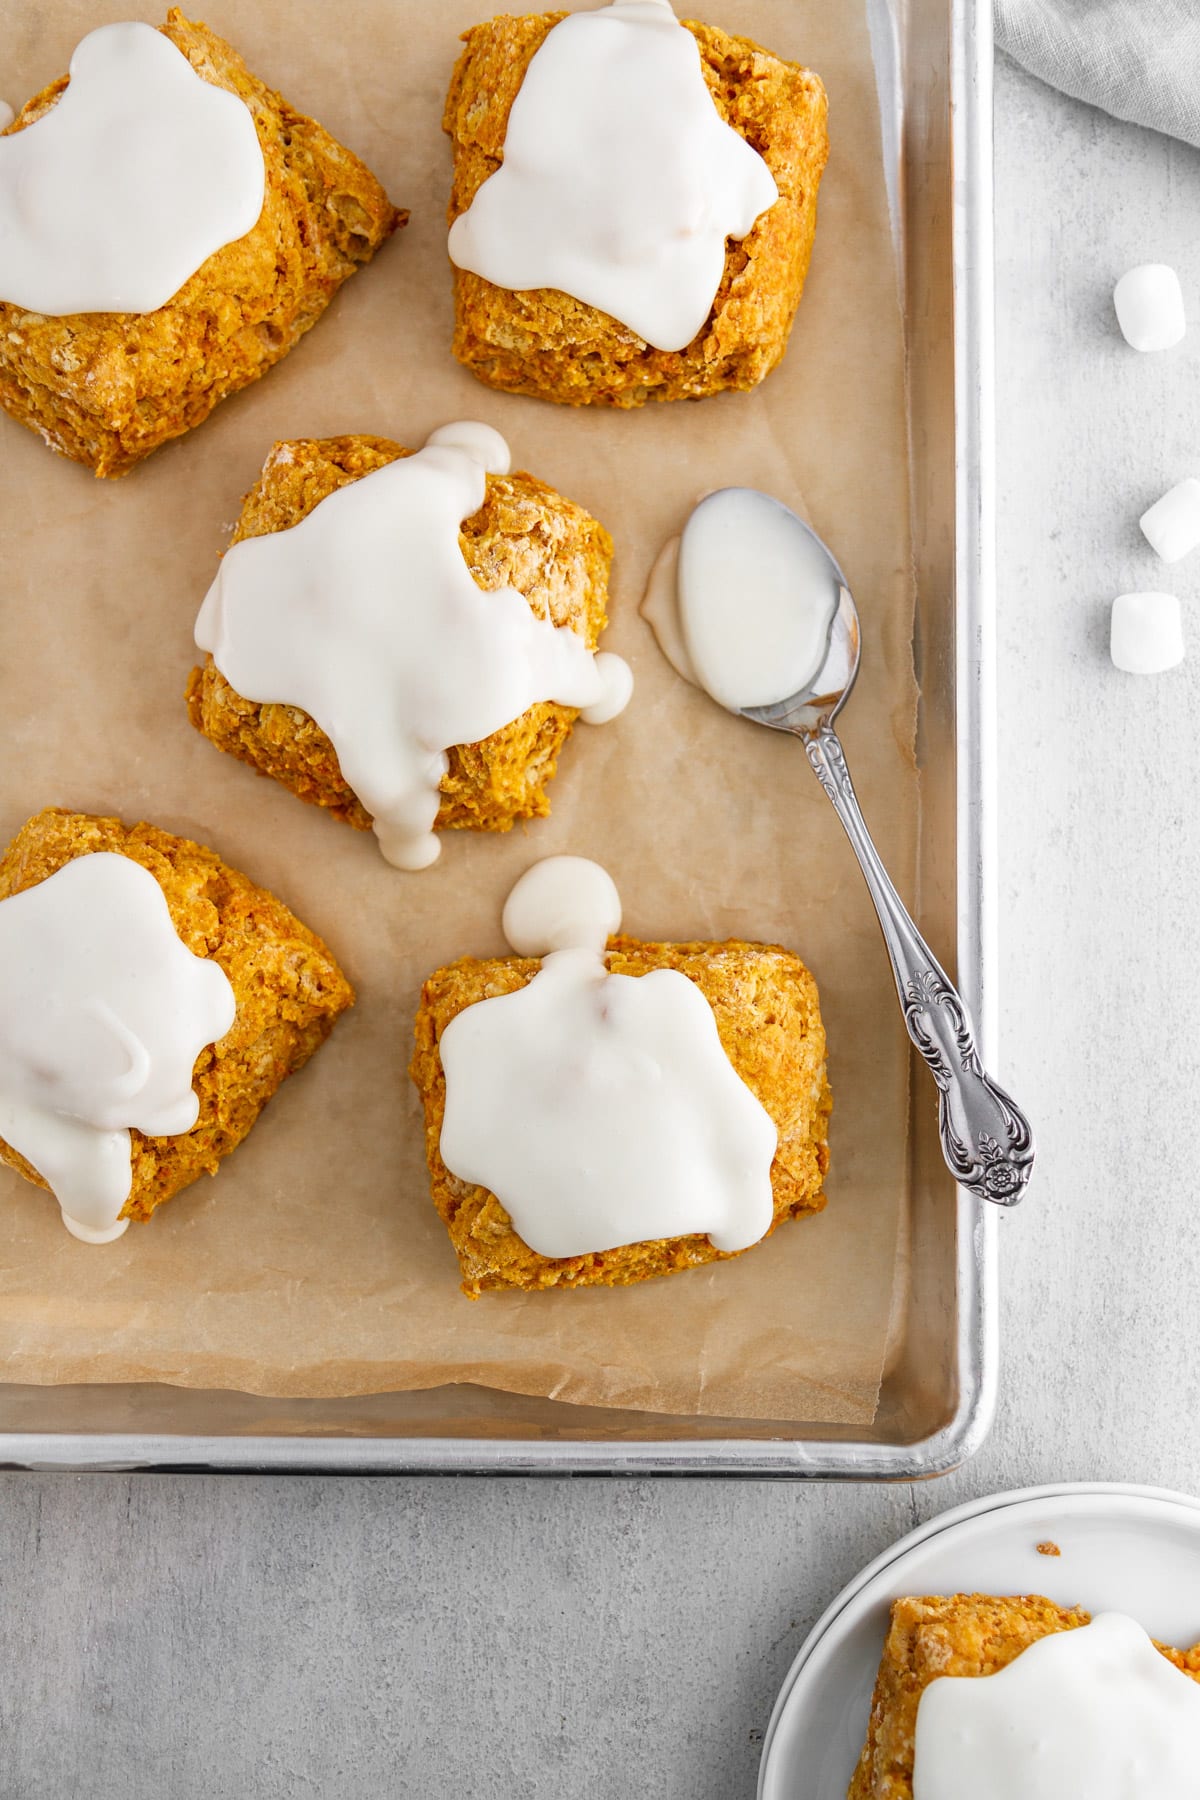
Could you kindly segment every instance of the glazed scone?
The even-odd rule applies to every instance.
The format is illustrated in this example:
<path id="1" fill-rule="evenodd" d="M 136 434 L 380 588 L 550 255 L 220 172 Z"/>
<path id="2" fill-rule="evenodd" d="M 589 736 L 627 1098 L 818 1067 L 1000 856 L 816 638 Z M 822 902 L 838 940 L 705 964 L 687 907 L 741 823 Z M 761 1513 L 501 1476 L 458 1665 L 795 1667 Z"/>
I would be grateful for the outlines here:
<path id="1" fill-rule="evenodd" d="M 606 530 L 583 509 L 529 474 L 487 477 L 485 506 L 465 523 L 458 538 L 467 565 L 481 589 L 517 588 L 537 616 L 574 628 L 594 651 L 604 626 L 612 542 Z M 361 830 L 371 830 L 372 817 L 344 779 L 331 740 L 304 711 L 290 705 L 253 703 L 235 692 L 209 657 L 189 677 L 186 697 L 191 722 L 212 743 Z M 543 702 L 479 743 L 452 748 L 435 826 L 506 831 L 517 820 L 544 816 L 550 811 L 546 788 L 578 714 L 574 708 Z M 398 444 L 381 437 L 352 436 L 278 443 L 269 454 L 258 482 L 246 496 L 232 542 L 289 528 L 335 491 L 409 453 Z"/>
<path id="2" fill-rule="evenodd" d="M 565 403 L 632 407 L 651 399 L 697 398 L 729 389 L 751 389 L 781 361 L 805 282 L 815 233 L 818 185 L 828 156 L 827 99 L 818 75 L 715 27 L 684 21 L 699 47 L 704 78 L 719 114 L 764 158 L 780 194 L 743 240 L 728 242 L 724 271 L 707 323 L 685 350 L 658 351 L 613 317 L 556 289 L 507 290 L 463 269 L 454 268 L 455 318 L 454 355 L 481 380 L 495 388 Z M 450 85 L 443 123 L 454 144 L 454 179 L 449 211 L 451 223 L 467 210 L 482 184 L 501 166 L 509 113 L 533 57 L 564 12 L 496 17 L 469 30 Z"/>
<path id="3" fill-rule="evenodd" d="M 1050 1634 L 1089 1625 L 1091 1614 L 1079 1609 L 1065 1609 L 1040 1596 L 1000 1597 L 974 1594 L 943 1597 L 902 1598 L 895 1601 L 873 1696 L 867 1738 L 848 1793 L 848 1800 L 912 1800 L 917 1715 L 922 1694 L 932 1681 L 941 1676 L 978 1677 L 993 1675 L 1010 1664 L 1033 1643 Z M 1200 1683 L 1200 1646 L 1184 1652 L 1159 1644 L 1159 1651 L 1177 1668 Z"/>
<path id="4" fill-rule="evenodd" d="M 148 869 L 160 885 L 176 932 L 189 951 L 214 961 L 227 975 L 237 1005 L 233 1026 L 219 1042 L 200 1052 L 192 1082 L 201 1106 L 195 1128 L 173 1137 L 150 1137 L 132 1129 L 132 1187 L 121 1217 L 141 1220 L 203 1173 L 214 1174 L 223 1158 L 241 1142 L 281 1083 L 300 1068 L 327 1038 L 340 1014 L 354 1002 L 353 990 L 322 940 L 300 923 L 281 901 L 224 863 L 215 852 L 144 823 L 128 827 L 117 820 L 50 808 L 27 821 L 0 860 L 0 901 L 37 885 L 75 859 L 97 852 L 114 852 Z M 48 1185 L 22 1157 L 0 1139 L 0 1159 L 40 1186 Z"/>
<path id="5" fill-rule="evenodd" d="M 53 318 L 0 301 L 0 405 L 58 451 L 105 477 L 123 474 L 156 448 L 201 423 L 221 400 L 265 374 L 319 318 L 338 289 L 408 216 L 393 206 L 378 181 L 358 158 L 249 71 L 237 53 L 207 27 L 172 9 L 161 29 L 202 78 L 237 95 L 251 111 L 265 163 L 265 198 L 260 218 L 248 234 L 211 255 L 166 304 L 149 313 L 79 313 Z M 29 101 L 8 130 L 16 133 L 49 112 L 69 83 L 64 76 Z"/>
<path id="6" fill-rule="evenodd" d="M 799 959 L 784 949 L 743 942 L 662 944 L 610 938 L 605 961 L 611 974 L 639 977 L 659 968 L 677 970 L 693 982 L 713 1008 L 720 1041 L 730 1063 L 778 1129 L 778 1149 L 770 1172 L 774 1211 L 771 1227 L 821 1211 L 825 1204 L 823 1181 L 829 1165 L 828 1126 L 832 1100 L 826 1072 L 825 1037 L 814 979 Z M 440 1141 L 446 1110 L 446 1082 L 439 1051 L 440 1038 L 454 1017 L 479 1001 L 518 990 L 531 982 L 541 966 L 539 959 L 513 956 L 489 961 L 465 959 L 437 971 L 425 982 L 415 1028 L 416 1046 L 409 1072 L 422 1098 L 432 1197 L 458 1255 L 464 1293 L 473 1298 L 488 1289 L 624 1285 L 727 1258 L 703 1234 L 637 1243 L 583 1256 L 551 1259 L 533 1252 L 518 1236 L 506 1210 L 492 1193 L 452 1176 L 441 1157 Z"/>

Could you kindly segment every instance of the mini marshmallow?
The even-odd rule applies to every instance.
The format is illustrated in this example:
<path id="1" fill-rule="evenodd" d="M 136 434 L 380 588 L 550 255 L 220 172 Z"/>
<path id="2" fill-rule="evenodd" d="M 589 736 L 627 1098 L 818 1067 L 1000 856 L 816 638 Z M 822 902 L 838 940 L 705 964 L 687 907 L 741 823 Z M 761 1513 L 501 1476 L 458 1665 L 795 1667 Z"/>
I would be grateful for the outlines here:
<path id="1" fill-rule="evenodd" d="M 1147 264 L 1130 269 L 1117 283 L 1114 292 L 1114 303 L 1119 326 L 1127 342 L 1139 352 L 1161 351 L 1177 344 L 1185 336 L 1186 322 L 1182 292 L 1176 272 L 1169 265 Z"/>
<path id="2" fill-rule="evenodd" d="M 1179 601 L 1174 595 L 1161 593 L 1128 593 L 1119 596 L 1113 603 L 1111 616 L 1110 653 L 1115 667 L 1136 674 L 1155 674 L 1171 669 L 1184 660 L 1184 650 Z"/>
<path id="3" fill-rule="evenodd" d="M 1175 563 L 1191 552 L 1200 542 L 1200 480 L 1188 477 L 1170 489 L 1141 516 L 1140 525 L 1144 534 L 1161 559 L 1168 563 Z"/>

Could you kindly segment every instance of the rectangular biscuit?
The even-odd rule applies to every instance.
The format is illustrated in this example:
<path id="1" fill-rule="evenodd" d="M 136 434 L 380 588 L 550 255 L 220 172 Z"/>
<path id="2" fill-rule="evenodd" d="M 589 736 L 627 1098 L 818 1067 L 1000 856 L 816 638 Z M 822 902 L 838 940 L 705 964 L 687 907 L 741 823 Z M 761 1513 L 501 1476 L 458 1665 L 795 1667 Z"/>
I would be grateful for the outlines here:
<path id="1" fill-rule="evenodd" d="M 459 540 L 467 564 L 481 589 L 517 588 L 538 617 L 573 627 L 594 651 L 606 623 L 607 580 L 613 547 L 608 532 L 585 510 L 526 473 L 488 476 L 484 506 L 462 526 Z M 342 776 L 333 744 L 307 713 L 293 706 L 255 703 L 236 693 L 209 658 L 190 675 L 186 695 L 190 721 L 212 743 L 359 829 L 370 830 L 372 818 Z M 451 749 L 436 827 L 508 830 L 515 820 L 544 816 L 550 811 L 546 789 L 578 713 L 574 708 L 544 702 L 479 743 Z M 232 542 L 291 527 L 339 488 L 411 452 L 384 437 L 352 436 L 275 444 L 256 484 L 246 496 Z"/>
<path id="2" fill-rule="evenodd" d="M 468 271 L 454 268 L 455 356 L 483 382 L 498 389 L 568 403 L 632 407 L 651 399 L 696 398 L 728 389 L 751 389 L 781 361 L 806 277 L 815 233 L 818 186 L 828 156 L 827 95 L 817 74 L 717 28 L 686 21 L 699 49 L 702 71 L 719 113 L 764 157 L 780 195 L 745 239 L 727 245 L 724 273 L 708 321 L 690 345 L 678 352 L 657 351 L 613 317 L 556 289 L 507 291 Z M 452 78 L 442 122 L 454 149 L 454 180 L 448 215 L 452 224 L 502 162 L 508 115 L 532 58 L 564 12 L 498 17 L 469 29 Z"/>
<path id="3" fill-rule="evenodd" d="M 991 1675 L 1011 1664 L 1029 1645 L 1050 1634 L 1088 1625 L 1091 1614 L 1079 1609 L 1063 1609 L 1042 1596 L 1001 1597 L 963 1594 L 947 1597 L 905 1597 L 895 1601 L 874 1691 L 867 1737 L 846 1800 L 912 1800 L 917 1715 L 922 1693 L 939 1676 L 977 1677 Z M 1159 1644 L 1161 1653 L 1183 1672 L 1200 1682 L 1200 1645 L 1186 1653 Z"/>
<path id="4" fill-rule="evenodd" d="M 619 937 L 609 940 L 607 965 L 611 973 L 638 976 L 659 968 L 677 969 L 695 983 L 712 1006 L 721 1042 L 732 1065 L 774 1121 L 780 1140 L 771 1172 L 775 1225 L 821 1211 L 825 1204 L 823 1182 L 829 1161 L 827 1137 L 832 1100 L 826 1073 L 825 1040 L 815 981 L 797 957 L 778 947 L 741 942 L 660 944 Z M 440 1138 L 446 1103 L 446 1086 L 438 1046 L 442 1032 L 456 1015 L 471 1004 L 524 987 L 539 971 L 538 959 L 509 957 L 486 962 L 468 958 L 438 970 L 425 982 L 415 1026 L 416 1048 L 409 1071 L 422 1099 L 432 1196 L 459 1258 L 464 1293 L 473 1298 L 488 1289 L 627 1284 L 726 1258 L 703 1234 L 645 1242 L 584 1256 L 551 1260 L 536 1253 L 521 1241 L 500 1201 L 485 1189 L 452 1176 L 441 1159 Z"/>
<path id="5" fill-rule="evenodd" d="M 199 424 L 222 399 L 266 374 L 319 318 L 340 286 L 405 219 L 364 164 L 314 121 L 299 113 L 248 70 L 235 51 L 205 26 L 172 9 L 161 29 L 202 78 L 241 97 L 253 114 L 265 163 L 266 183 L 263 211 L 249 234 L 214 253 L 165 305 L 149 313 L 99 313 L 49 317 L 0 301 L 0 405 L 55 449 L 105 477 L 123 474 L 160 445 Z M 8 130 L 17 132 L 49 111 L 68 84 L 64 76 L 29 101 Z"/>
<path id="6" fill-rule="evenodd" d="M 30 818 L 0 859 L 0 900 L 36 885 L 78 856 L 106 851 L 124 855 L 146 868 L 161 885 L 177 933 L 189 950 L 217 961 L 232 985 L 237 1009 L 233 1027 L 218 1044 L 204 1048 L 196 1062 L 193 1084 L 200 1101 L 198 1124 L 189 1132 L 173 1137 L 148 1137 L 132 1129 L 132 1189 L 121 1216 L 141 1220 L 203 1173 L 214 1174 L 220 1162 L 245 1137 L 280 1084 L 301 1067 L 326 1039 L 340 1014 L 354 1002 L 354 991 L 322 940 L 299 921 L 276 897 L 224 863 L 215 852 L 144 823 L 127 827 L 119 821 L 54 808 Z M 0 1139 L 0 1159 L 43 1188 L 47 1185 L 25 1160 Z"/>

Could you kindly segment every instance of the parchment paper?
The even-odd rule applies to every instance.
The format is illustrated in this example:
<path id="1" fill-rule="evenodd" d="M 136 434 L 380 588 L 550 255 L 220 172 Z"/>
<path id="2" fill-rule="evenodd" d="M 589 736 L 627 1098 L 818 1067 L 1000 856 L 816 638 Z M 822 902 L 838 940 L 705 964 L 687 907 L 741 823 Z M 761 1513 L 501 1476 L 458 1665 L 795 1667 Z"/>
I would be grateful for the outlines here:
<path id="1" fill-rule="evenodd" d="M 305 1072 L 287 1084 L 214 1181 L 202 1180 L 109 1249 L 76 1244 L 47 1195 L 0 1170 L 0 1365 L 11 1382 L 155 1381 L 283 1396 L 347 1395 L 468 1381 L 580 1403 L 732 1416 L 862 1422 L 873 1416 L 900 1267 L 906 1184 L 906 1051 L 887 965 L 859 872 L 797 743 L 728 717 L 673 675 L 636 610 L 653 557 L 706 489 L 752 483 L 806 507 L 845 565 L 863 615 L 866 656 L 844 735 L 862 801 L 894 878 L 911 892 L 917 809 L 902 348 L 868 35 L 859 0 L 712 0 L 708 16 L 820 71 L 830 91 L 832 143 L 812 271 L 785 364 L 756 393 L 614 414 L 494 395 L 453 363 L 444 213 L 451 163 L 439 116 L 460 30 L 487 13 L 487 0 L 364 0 L 336 9 L 313 0 L 215 0 L 206 17 L 264 77 L 365 157 L 413 219 L 276 371 L 126 479 L 101 484 L 1 416 L 4 599 L 0 616 L 0 833 L 49 803 L 150 821 L 208 844 L 280 895 L 330 942 L 359 990 L 359 1003 Z M 433 427 L 461 416 L 493 422 L 510 440 L 515 460 L 595 511 L 618 543 L 608 644 L 634 663 L 636 698 L 617 725 L 578 732 L 561 760 L 550 821 L 500 837 L 450 834 L 437 867 L 413 877 L 386 868 L 373 843 L 218 752 L 189 728 L 182 701 L 196 611 L 246 491 L 273 439 L 363 431 L 418 445 Z M 514 877 L 535 858 L 564 849 L 599 859 L 619 883 L 627 929 L 642 937 L 776 940 L 801 952 L 820 981 L 835 1099 L 828 1209 L 736 1261 L 628 1290 L 461 1298 L 455 1259 L 428 1197 L 418 1103 L 405 1074 L 421 978 L 456 955 L 501 953 L 500 908 Z M 86 29 L 129 14 L 128 0 L 8 0 L 0 9 L 13 105 L 61 72 Z"/>

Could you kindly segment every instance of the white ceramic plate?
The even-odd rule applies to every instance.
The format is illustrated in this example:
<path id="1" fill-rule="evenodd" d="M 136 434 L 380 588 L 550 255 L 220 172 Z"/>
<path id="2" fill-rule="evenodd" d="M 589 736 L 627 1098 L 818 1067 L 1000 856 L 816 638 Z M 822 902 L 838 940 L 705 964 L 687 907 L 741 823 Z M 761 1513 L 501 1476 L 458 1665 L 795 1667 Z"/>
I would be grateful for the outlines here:
<path id="1" fill-rule="evenodd" d="M 892 1601 L 901 1596 L 969 1592 L 1000 1594 L 1041 1593 L 1060 1605 L 1126 1612 L 1158 1639 L 1186 1648 L 1200 1641 L 1200 1501 L 1167 1491 L 1114 1484 L 1071 1484 L 992 1496 L 946 1513 L 891 1547 L 845 1588 L 814 1627 L 786 1678 L 767 1730 L 759 1781 L 759 1800 L 843 1800 L 864 1739 L 872 1691 Z M 1061 1556 L 1042 1556 L 1035 1547 L 1046 1540 L 1058 1544 Z"/>

